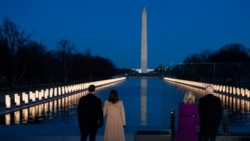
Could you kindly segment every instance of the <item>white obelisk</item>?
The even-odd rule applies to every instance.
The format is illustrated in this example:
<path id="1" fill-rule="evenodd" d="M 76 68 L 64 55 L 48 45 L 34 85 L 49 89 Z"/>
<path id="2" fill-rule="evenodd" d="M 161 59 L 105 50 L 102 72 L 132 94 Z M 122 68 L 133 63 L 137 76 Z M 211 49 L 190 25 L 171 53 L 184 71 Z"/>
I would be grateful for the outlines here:
<path id="1" fill-rule="evenodd" d="M 142 24 L 141 39 L 141 73 L 147 73 L 147 14 L 146 9 L 144 6 L 142 13 Z"/>

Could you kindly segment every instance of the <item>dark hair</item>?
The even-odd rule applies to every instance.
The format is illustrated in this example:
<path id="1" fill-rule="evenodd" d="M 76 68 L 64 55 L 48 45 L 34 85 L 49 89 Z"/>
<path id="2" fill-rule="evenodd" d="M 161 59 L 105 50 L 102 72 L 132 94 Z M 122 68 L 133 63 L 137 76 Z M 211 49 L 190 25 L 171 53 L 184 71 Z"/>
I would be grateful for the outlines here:
<path id="1" fill-rule="evenodd" d="M 95 85 L 90 85 L 88 88 L 89 93 L 90 92 L 94 92 L 95 90 Z"/>
<path id="2" fill-rule="evenodd" d="M 110 92 L 108 101 L 110 101 L 112 103 L 117 103 L 119 100 L 118 96 L 118 92 L 115 90 L 111 90 Z"/>

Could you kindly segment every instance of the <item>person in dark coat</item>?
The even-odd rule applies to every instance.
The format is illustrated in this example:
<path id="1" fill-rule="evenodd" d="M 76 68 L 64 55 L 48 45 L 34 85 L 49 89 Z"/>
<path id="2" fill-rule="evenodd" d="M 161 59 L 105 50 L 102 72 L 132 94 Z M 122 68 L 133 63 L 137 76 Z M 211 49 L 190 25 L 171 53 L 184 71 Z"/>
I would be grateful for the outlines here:
<path id="1" fill-rule="evenodd" d="M 200 132 L 203 138 L 203 141 L 215 141 L 218 133 L 218 128 L 219 128 L 222 117 L 222 104 L 220 98 L 213 95 L 213 86 L 211 85 L 207 85 L 205 88 L 206 95 L 200 98 L 198 106 L 198 108 L 200 119 Z"/>
<path id="2" fill-rule="evenodd" d="M 86 141 L 88 136 L 90 141 L 95 141 L 96 135 L 98 128 L 102 127 L 103 123 L 103 115 L 102 104 L 101 99 L 96 96 L 95 97 L 94 91 L 95 93 L 95 87 L 94 85 L 90 85 L 88 88 L 88 93 L 87 95 L 80 98 L 77 109 L 78 118 L 78 122 L 80 130 L 81 136 L 81 141 Z"/>

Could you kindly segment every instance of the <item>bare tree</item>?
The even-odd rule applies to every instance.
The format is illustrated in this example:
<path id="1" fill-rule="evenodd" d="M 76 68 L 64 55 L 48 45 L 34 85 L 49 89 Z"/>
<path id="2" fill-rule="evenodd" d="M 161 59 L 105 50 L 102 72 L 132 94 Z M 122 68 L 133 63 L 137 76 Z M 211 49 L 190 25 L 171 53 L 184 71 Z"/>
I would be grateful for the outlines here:
<path id="1" fill-rule="evenodd" d="M 57 56 L 61 63 L 62 67 L 63 74 L 64 80 L 64 82 L 68 82 L 69 77 L 71 69 L 72 69 L 73 63 L 73 56 L 76 50 L 75 49 L 75 45 L 70 43 L 68 40 L 64 39 L 63 39 L 58 42 L 58 47 L 57 45 L 58 49 Z"/>
<path id="2" fill-rule="evenodd" d="M 6 75 L 8 80 L 9 80 L 10 85 L 14 87 L 18 82 L 17 83 L 18 73 L 18 65 L 19 67 L 21 63 L 17 56 L 17 53 L 20 48 L 25 46 L 28 42 L 31 36 L 32 35 L 25 34 L 24 29 L 23 31 L 19 31 L 17 26 L 13 22 L 6 18 L 3 22 L 3 25 L 1 29 L 0 30 L 0 39 L 1 41 L 8 50 L 9 55 L 7 59 L 6 57 L 6 61 L 8 61 L 8 65 L 6 67 L 7 71 L 8 69 L 8 74 L 4 74 Z"/>

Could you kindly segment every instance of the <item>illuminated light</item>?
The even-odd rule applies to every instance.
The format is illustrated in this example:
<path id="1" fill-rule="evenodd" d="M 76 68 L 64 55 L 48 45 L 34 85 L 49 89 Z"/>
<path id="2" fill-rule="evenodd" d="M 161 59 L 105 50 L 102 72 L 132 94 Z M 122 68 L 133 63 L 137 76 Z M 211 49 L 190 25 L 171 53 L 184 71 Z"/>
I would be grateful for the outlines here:
<path id="1" fill-rule="evenodd" d="M 11 123 L 11 115 L 9 114 L 5 114 L 5 123 L 6 125 L 10 125 Z"/>
<path id="2" fill-rule="evenodd" d="M 217 91 L 218 91 L 219 87 L 219 85 L 214 85 L 214 90 Z"/>
<path id="3" fill-rule="evenodd" d="M 41 96 L 43 100 L 45 97 L 45 90 L 40 90 L 42 91 Z"/>
<path id="4" fill-rule="evenodd" d="M 222 89 L 222 86 L 220 84 L 220 88 L 219 90 L 221 93 Z"/>
<path id="5" fill-rule="evenodd" d="M 245 96 L 245 92 L 243 88 L 241 88 L 240 91 L 241 91 L 240 94 L 241 96 Z"/>
<path id="6" fill-rule="evenodd" d="M 50 101 L 49 104 L 49 111 L 52 112 L 53 110 L 53 101 Z"/>
<path id="7" fill-rule="evenodd" d="M 39 91 L 38 95 L 40 96 L 38 96 L 39 100 L 42 100 L 43 96 L 43 90 L 42 90 L 40 91 Z"/>
<path id="8" fill-rule="evenodd" d="M 54 113 L 57 113 L 57 107 L 59 108 L 61 106 L 57 106 L 57 101 L 58 100 L 54 100 Z"/>
<path id="9" fill-rule="evenodd" d="M 39 99 L 39 91 L 37 89 L 35 92 L 36 97 L 35 95 L 36 100 L 37 99 Z"/>
<path id="10" fill-rule="evenodd" d="M 226 87 L 224 86 L 222 86 L 222 92 L 225 92 L 226 91 Z"/>
<path id="11" fill-rule="evenodd" d="M 245 103 L 246 107 L 246 111 L 249 112 L 250 110 L 250 101 L 246 101 L 246 105 Z"/>
<path id="12" fill-rule="evenodd" d="M 58 87 L 58 94 L 61 95 L 61 87 Z"/>
<path id="13" fill-rule="evenodd" d="M 28 103 L 29 98 L 28 100 L 28 94 L 27 94 L 24 92 L 22 92 L 22 99 L 25 104 L 29 104 Z"/>
<path id="14" fill-rule="evenodd" d="M 69 94 L 71 92 L 70 85 L 68 85 L 67 88 L 67 94 Z"/>
<path id="15" fill-rule="evenodd" d="M 35 108 L 36 107 L 30 107 L 29 110 L 29 119 L 34 120 L 35 118 L 36 113 Z"/>
<path id="16" fill-rule="evenodd" d="M 52 98 L 53 96 L 53 90 L 54 89 L 50 88 L 49 93 L 49 97 Z"/>
<path id="17" fill-rule="evenodd" d="M 237 105 L 236 109 L 242 109 L 241 106 L 241 100 L 240 99 L 236 99 L 237 103 Z"/>
<path id="18" fill-rule="evenodd" d="M 69 93 L 75 92 L 74 91 L 73 86 L 71 84 L 69 87 Z"/>
<path id="19" fill-rule="evenodd" d="M 236 100 L 237 99 L 233 98 L 233 111 L 236 111 Z"/>
<path id="20" fill-rule="evenodd" d="M 237 88 L 233 87 L 233 91 L 232 94 L 235 95 L 236 93 L 236 89 Z"/>
<path id="21" fill-rule="evenodd" d="M 240 95 L 240 90 L 241 89 L 237 88 L 237 95 Z"/>
<path id="22" fill-rule="evenodd" d="M 236 91 L 235 89 L 236 88 L 232 86 L 232 91 L 231 95 L 234 95 Z"/>
<path id="23" fill-rule="evenodd" d="M 57 92 L 57 88 L 54 88 L 54 97 L 58 95 Z"/>
<path id="24" fill-rule="evenodd" d="M 68 86 L 65 86 L 65 94 L 68 94 Z"/>
<path id="25" fill-rule="evenodd" d="M 229 92 L 229 88 L 230 87 L 226 86 L 226 91 L 224 92 L 228 93 Z"/>
<path id="26" fill-rule="evenodd" d="M 35 98 L 36 100 L 35 96 L 35 92 L 34 94 L 31 90 L 29 93 L 29 97 L 32 102 L 35 102 Z"/>
<path id="27" fill-rule="evenodd" d="M 65 92 L 65 89 L 63 85 L 62 89 L 62 93 L 64 96 Z"/>
<path id="28" fill-rule="evenodd" d="M 97 89 L 99 89 L 113 85 L 116 83 L 126 79 L 126 77 L 120 77 L 122 78 L 117 78 L 106 80 L 78 84 L 66 86 L 52 88 L 50 89 L 35 90 L 35 92 L 29 91 L 28 95 L 26 92 L 21 92 L 21 95 L 17 94 L 14 94 L 14 102 L 16 106 L 20 106 L 23 104 L 21 103 L 28 104 L 29 104 L 29 100 L 33 102 L 35 102 L 38 100 L 40 101 L 49 97 L 54 97 L 63 94 L 69 94 L 69 92 L 83 91 L 79 94 L 79 97 L 83 96 L 87 94 L 87 93 L 88 92 L 83 90 L 87 90 L 88 86 L 92 84 L 96 85 Z M 12 107 L 11 103 L 11 99 L 10 95 L 5 95 L 5 105 L 7 109 Z M 64 104 L 72 104 L 72 102 L 74 102 L 78 103 L 78 101 L 74 101 L 74 97 L 76 97 L 77 96 L 72 96 L 65 99 L 66 103 Z M 24 115 L 25 119 L 21 122 L 27 122 L 26 119 L 26 114 L 28 114 L 28 110 L 23 109 L 22 115 Z M 39 111 L 39 112 L 43 111 L 39 108 L 42 106 L 35 106 L 34 112 L 35 111 Z M 192 84 L 197 85 L 200 83 L 192 82 L 191 81 Z"/>
<path id="29" fill-rule="evenodd" d="M 16 124 L 20 124 L 20 117 L 21 119 L 20 115 L 20 111 L 15 111 L 14 114 L 14 123 Z"/>
<path id="30" fill-rule="evenodd" d="M 237 96 L 246 97 L 246 95 L 249 99 L 250 95 L 250 91 L 247 89 L 239 88 L 230 86 L 214 85 L 214 90 L 218 92 L 225 92 L 229 94 L 229 96 Z M 207 85 L 208 85 L 208 84 L 200 82 L 196 82 L 184 80 L 176 79 L 172 78 L 164 77 L 164 81 L 165 80 L 169 82 L 173 83 L 177 85 L 179 85 L 183 84 L 183 87 L 194 87 L 194 86 L 201 89 L 202 88 Z M 230 101 L 230 97 L 227 97 L 223 98 L 224 97 L 220 95 L 222 94 L 215 94 L 222 98 L 229 101 Z M 233 101 L 234 99 L 232 101 L 232 102 L 236 103 L 238 102 Z M 200 90 L 196 90 L 197 92 Z M 188 88 L 191 89 L 193 88 Z M 234 108 L 235 110 L 235 107 Z"/>
<path id="31" fill-rule="evenodd" d="M 234 92 L 232 90 L 232 86 L 230 86 L 229 89 L 230 89 L 229 92 L 230 93 Z"/>
<path id="32" fill-rule="evenodd" d="M 28 121 L 28 109 L 26 108 L 24 109 L 22 109 L 22 123 L 27 123 Z"/>
<path id="33" fill-rule="evenodd" d="M 65 107 L 67 105 L 67 101 L 68 97 L 65 97 L 61 99 L 61 107 Z"/>
<path id="34" fill-rule="evenodd" d="M 5 95 L 5 104 L 7 109 L 10 108 L 11 108 L 11 99 L 10 95 Z"/>
<path id="35" fill-rule="evenodd" d="M 44 92 L 44 99 L 47 99 L 49 96 L 49 89 L 46 89 Z"/>
<path id="36" fill-rule="evenodd" d="M 246 91 L 247 98 L 250 98 L 250 92 L 247 88 L 245 91 Z"/>
<path id="37" fill-rule="evenodd" d="M 39 105 L 35 105 L 35 108 L 36 116 L 40 115 L 39 114 Z"/>
<path id="38" fill-rule="evenodd" d="M 61 99 L 58 99 L 57 102 L 58 103 L 57 106 L 59 109 L 62 109 L 60 108 L 64 106 L 64 98 Z"/>
<path id="39" fill-rule="evenodd" d="M 43 104 L 40 104 L 38 108 L 38 113 L 39 117 L 41 117 L 43 112 Z"/>
<path id="40" fill-rule="evenodd" d="M 44 103 L 44 113 L 47 113 L 49 109 L 49 104 L 48 103 Z"/>
<path id="41" fill-rule="evenodd" d="M 15 94 L 14 95 L 14 99 L 16 106 L 20 106 L 20 97 L 17 93 Z"/>

